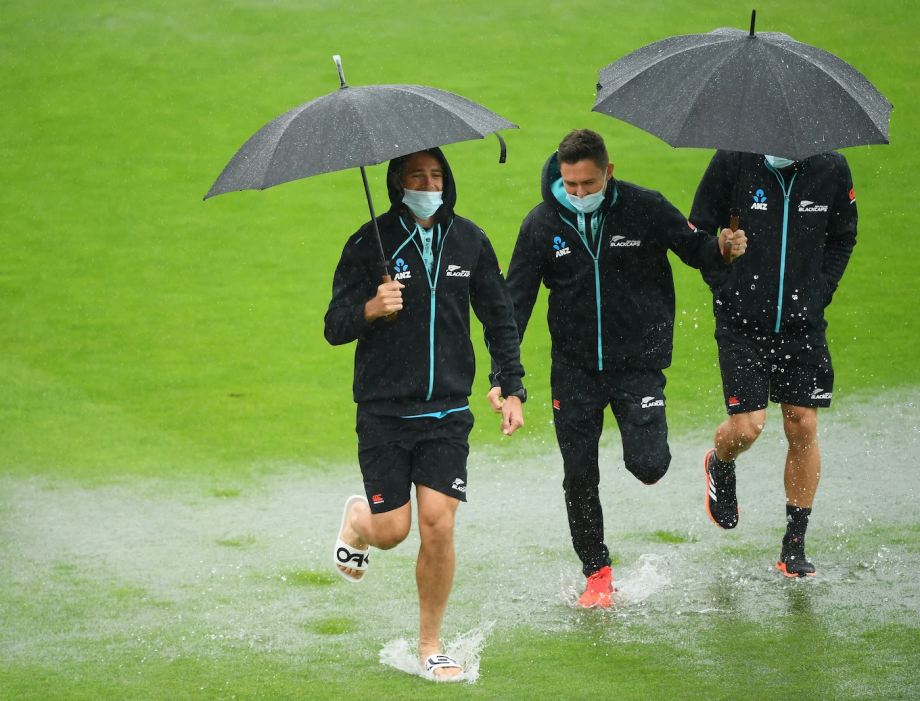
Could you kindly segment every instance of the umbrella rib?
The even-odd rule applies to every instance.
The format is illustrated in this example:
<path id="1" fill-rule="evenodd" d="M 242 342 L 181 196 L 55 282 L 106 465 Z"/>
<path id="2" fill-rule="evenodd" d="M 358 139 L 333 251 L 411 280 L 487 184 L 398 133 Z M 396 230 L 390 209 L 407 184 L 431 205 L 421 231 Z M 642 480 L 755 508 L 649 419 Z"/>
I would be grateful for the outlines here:
<path id="1" fill-rule="evenodd" d="M 268 175 L 271 171 L 271 166 L 276 154 L 285 135 L 285 131 L 282 131 L 279 137 L 271 149 L 271 154 L 268 159 L 264 174 L 262 176 L 259 180 L 260 184 L 259 191 L 264 190 Z M 302 113 L 310 103 L 306 103 L 303 108 L 287 120 L 287 126 L 300 116 Z"/>
<path id="2" fill-rule="evenodd" d="M 644 65 L 640 71 L 637 71 L 630 77 L 615 89 L 619 90 L 638 78 L 642 77 L 645 72 L 663 62 L 674 58 L 691 51 L 695 51 L 699 49 L 699 45 L 680 47 L 673 51 L 664 55 L 656 57 L 650 64 Z M 706 45 L 709 46 L 717 44 L 728 43 L 721 39 Z M 623 58 L 628 58 L 629 54 Z M 636 50 L 640 52 L 641 48 Z M 655 46 L 653 44 L 649 46 Z"/>
<path id="3" fill-rule="evenodd" d="M 830 78 L 857 103 L 861 103 L 859 94 L 854 94 L 854 90 L 834 73 L 831 73 L 814 58 L 807 53 L 801 53 L 792 49 L 785 49 L 785 47 L 778 47 L 788 51 L 797 57 L 804 60 L 824 75 Z M 880 97 L 890 106 L 890 101 L 875 87 L 873 83 L 866 78 L 849 64 L 833 54 L 817 47 L 803 44 L 810 49 L 816 49 L 825 53 L 833 59 L 840 61 L 855 71 L 857 75 L 865 80 L 867 87 Z M 883 136 L 884 131 L 870 115 L 870 119 Z"/>
<path id="4" fill-rule="evenodd" d="M 415 86 L 403 85 L 399 85 L 398 88 L 403 91 L 430 102 L 447 111 L 460 120 L 474 131 L 481 134 L 481 130 L 472 124 L 462 115 L 457 113 L 454 109 L 455 106 L 450 104 L 448 100 L 443 100 L 440 91 L 430 94 L 426 92 L 419 92 L 408 89 Z M 475 109 L 476 103 L 463 97 L 464 102 L 462 106 Z M 502 126 L 490 131 L 485 132 L 480 138 L 484 138 L 495 131 L 505 128 L 511 128 Z M 498 115 L 494 115 L 509 124 L 514 124 Z"/>
<path id="5" fill-rule="evenodd" d="M 675 136 L 680 134 L 686 124 L 686 120 L 694 107 L 696 107 L 698 100 L 705 91 L 707 86 L 715 76 L 716 70 L 710 72 L 708 79 L 697 88 L 695 96 L 689 103 L 691 109 L 685 110 L 685 120 L 681 124 L 680 128 L 676 130 Z M 744 45 L 740 43 L 725 54 L 718 63 L 715 69 L 720 69 L 726 62 L 733 58 L 736 53 L 742 49 Z"/>
<path id="6" fill-rule="evenodd" d="M 779 85 L 783 85 L 782 76 L 778 74 L 775 63 L 769 62 L 767 64 L 772 74 L 773 74 Z M 799 140 L 797 137 L 796 128 L 790 129 L 796 156 L 799 152 Z M 786 105 L 786 113 L 790 116 L 790 120 L 792 120 L 793 112 L 786 93 L 784 89 L 782 93 L 784 101 Z"/>

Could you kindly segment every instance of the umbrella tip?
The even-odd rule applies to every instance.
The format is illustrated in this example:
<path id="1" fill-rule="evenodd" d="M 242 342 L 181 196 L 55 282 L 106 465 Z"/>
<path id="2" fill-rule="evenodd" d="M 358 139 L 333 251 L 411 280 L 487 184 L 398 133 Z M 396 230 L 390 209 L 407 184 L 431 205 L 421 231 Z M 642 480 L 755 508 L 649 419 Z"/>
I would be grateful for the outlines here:
<path id="1" fill-rule="evenodd" d="M 754 37 L 755 33 L 756 9 L 753 9 L 751 17 L 750 34 L 749 36 Z"/>
<path id="2" fill-rule="evenodd" d="M 340 89 L 348 87 L 345 81 L 343 69 L 340 55 L 334 55 L 333 59 L 336 65 L 338 73 L 340 80 Z"/>

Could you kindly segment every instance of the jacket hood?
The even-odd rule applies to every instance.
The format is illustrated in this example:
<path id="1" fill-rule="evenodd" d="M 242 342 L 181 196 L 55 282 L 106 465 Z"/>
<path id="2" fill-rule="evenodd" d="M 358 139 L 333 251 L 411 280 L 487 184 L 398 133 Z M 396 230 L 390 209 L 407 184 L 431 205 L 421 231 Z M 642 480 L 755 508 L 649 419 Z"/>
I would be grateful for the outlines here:
<path id="1" fill-rule="evenodd" d="M 575 209 L 567 201 L 564 188 L 562 184 L 557 151 L 552 154 L 545 163 L 542 173 L 541 191 L 544 202 L 555 210 L 577 213 Z M 605 193 L 604 206 L 609 207 L 613 205 L 616 187 L 609 187 L 610 183 L 616 183 L 615 179 L 611 177 Z"/>
<path id="2" fill-rule="evenodd" d="M 442 166 L 443 176 L 442 206 L 438 210 L 436 216 L 439 217 L 452 215 L 455 207 L 457 197 L 455 184 L 450 167 L 441 149 L 437 147 L 424 150 L 436 158 Z M 403 156 L 390 160 L 387 172 L 387 187 L 392 209 L 403 210 L 408 213 L 408 207 L 402 203 L 402 189 L 399 173 L 407 157 Z"/>

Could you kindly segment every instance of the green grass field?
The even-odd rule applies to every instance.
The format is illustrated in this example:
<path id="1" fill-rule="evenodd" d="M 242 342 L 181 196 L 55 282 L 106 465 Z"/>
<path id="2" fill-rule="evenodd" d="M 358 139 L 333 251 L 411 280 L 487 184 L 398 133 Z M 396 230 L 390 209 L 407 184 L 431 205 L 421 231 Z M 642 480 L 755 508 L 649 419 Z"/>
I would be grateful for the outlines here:
<path id="1" fill-rule="evenodd" d="M 348 171 L 202 202 L 203 195 L 240 144 L 276 115 L 339 87 L 331 55 L 341 53 L 349 84 L 416 83 L 452 90 L 484 104 L 522 127 L 506 134 L 509 162 L 499 166 L 495 139 L 446 147 L 460 189 L 457 211 L 483 226 L 506 265 L 522 218 L 538 200 L 540 167 L 568 129 L 587 126 L 603 133 L 620 178 L 659 190 L 685 212 L 711 152 L 672 149 L 636 128 L 590 112 L 598 69 L 644 44 L 672 35 L 748 25 L 751 7 L 722 1 L 401 3 L 268 0 L 217 2 L 0 2 L 0 393 L 0 699 L 166 698 L 594 698 L 599 691 L 618 698 L 769 698 L 801 692 L 813 698 L 917 698 L 920 618 L 913 598 L 899 615 L 867 622 L 845 607 L 791 605 L 778 622 L 733 611 L 699 626 L 668 622 L 666 606 L 649 625 L 636 620 L 623 636 L 618 617 L 557 626 L 529 623 L 497 629 L 483 659 L 483 678 L 475 686 L 437 687 L 375 664 L 379 642 L 347 610 L 359 595 L 309 567 L 264 611 L 264 626 L 285 615 L 280 602 L 325 600 L 324 620 L 305 619 L 276 650 L 261 644 L 171 655 L 173 638 L 201 630 L 174 617 L 193 618 L 196 569 L 169 590 L 154 591 L 125 574 L 106 580 L 93 565 L 98 552 L 36 551 L 14 496 L 72 494 L 145 495 L 184 514 L 261 493 L 278 480 L 296 480 L 309 502 L 311 481 L 357 474 L 351 393 L 352 347 L 332 348 L 322 338 L 322 323 L 342 242 L 368 218 L 358 172 Z M 858 67 L 893 103 L 890 146 L 847 149 L 860 210 L 859 244 L 828 315 L 840 422 L 860 403 L 897 395 L 899 407 L 917 399 L 920 296 L 918 74 L 920 10 L 911 2 L 766 2 L 757 4 L 758 26 L 825 48 Z M 667 395 L 673 435 L 704 442 L 722 413 L 709 294 L 698 273 L 674 261 L 679 316 Z M 499 461 L 556 454 L 549 404 L 549 341 L 539 308 L 522 350 L 530 395 L 523 434 L 508 442 L 487 412 L 485 371 L 476 379 L 474 449 Z M 217 550 L 274 556 L 260 521 L 273 512 L 267 504 L 247 525 L 235 524 L 230 508 L 209 542 Z M 916 559 L 920 510 L 909 500 L 906 512 L 885 523 L 909 570 L 920 574 Z M 773 534 L 765 541 L 731 540 L 745 564 L 772 555 Z M 261 590 L 254 585 L 210 603 L 256 611 Z M 853 559 L 873 550 L 872 525 L 854 533 Z M 378 211 L 387 203 L 381 167 L 368 170 Z M 299 634 L 316 650 L 307 663 L 295 652 Z M 414 584 L 401 581 L 403 606 L 413 603 Z M 915 413 L 906 412 L 905 436 L 916 432 Z M 562 532 L 557 561 L 571 561 Z M 877 435 L 856 413 L 856 428 Z M 784 586 L 787 598 L 803 596 L 799 588 Z M 655 547 L 681 548 L 664 536 Z"/>

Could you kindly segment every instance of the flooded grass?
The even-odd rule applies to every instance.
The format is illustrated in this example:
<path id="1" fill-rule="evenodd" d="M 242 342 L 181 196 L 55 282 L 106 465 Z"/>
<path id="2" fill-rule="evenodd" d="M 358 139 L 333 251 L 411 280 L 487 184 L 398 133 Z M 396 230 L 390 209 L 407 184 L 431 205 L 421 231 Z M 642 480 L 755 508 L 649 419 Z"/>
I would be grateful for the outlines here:
<path id="1" fill-rule="evenodd" d="M 242 547 L 254 544 L 256 540 L 255 536 L 251 535 L 244 535 L 246 536 L 220 538 L 216 541 L 218 545 L 229 547 Z"/>
<path id="2" fill-rule="evenodd" d="M 666 678 L 705 689 L 728 688 L 764 699 L 775 675 L 783 676 L 779 689 L 832 689 L 834 698 L 904 698 L 917 682 L 915 646 L 920 628 L 920 510 L 913 478 L 920 414 L 916 408 L 896 416 L 863 408 L 868 426 L 887 418 L 886 434 L 868 438 L 827 411 L 821 435 L 825 469 L 806 544 L 819 576 L 805 580 L 786 580 L 773 568 L 783 530 L 782 448 L 777 422 L 738 464 L 742 523 L 730 533 L 714 528 L 702 508 L 703 477 L 697 464 L 706 444 L 674 441 L 672 470 L 653 490 L 640 484 L 624 470 L 615 438 L 602 451 L 602 496 L 617 593 L 610 611 L 585 611 L 572 607 L 585 582 L 570 544 L 560 484 L 561 460 L 551 452 L 511 462 L 475 452 L 470 461 L 470 501 L 458 512 L 456 581 L 445 623 L 444 640 L 455 640 L 491 621 L 493 634 L 482 638 L 476 685 L 497 693 L 524 694 L 506 685 L 522 678 L 514 654 L 526 655 L 528 668 L 549 695 L 563 670 L 601 676 L 609 664 L 649 665 L 661 671 L 660 659 L 680 660 L 679 669 L 642 682 L 652 694 Z M 194 484 L 143 480 L 89 489 L 57 480 L 55 491 L 46 490 L 40 479 L 2 479 L 3 538 L 0 542 L 1 688 L 50 689 L 15 680 L 27 670 L 92 676 L 97 693 L 129 673 L 139 690 L 164 681 L 170 669 L 191 665 L 188 679 L 202 679 L 204 659 L 231 670 L 224 681 L 251 682 L 257 666 L 296 686 L 299 670 L 309 668 L 310 688 L 337 697 L 334 681 L 346 656 L 363 677 L 358 690 L 377 684 L 397 695 L 405 692 L 417 619 L 414 573 L 417 531 L 395 550 L 376 554 L 364 584 L 350 586 L 333 573 L 330 554 L 343 500 L 360 484 L 356 467 L 316 477 L 272 473 L 260 479 L 247 500 L 200 501 Z M 877 458 L 871 476 L 854 457 L 860 444 Z M 860 648 L 886 660 L 883 671 L 856 655 Z M 717 668 L 721 687 L 703 683 Z M 248 535 L 227 536 L 244 524 Z"/>

